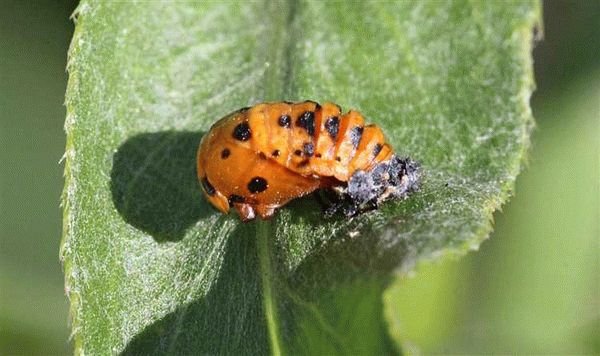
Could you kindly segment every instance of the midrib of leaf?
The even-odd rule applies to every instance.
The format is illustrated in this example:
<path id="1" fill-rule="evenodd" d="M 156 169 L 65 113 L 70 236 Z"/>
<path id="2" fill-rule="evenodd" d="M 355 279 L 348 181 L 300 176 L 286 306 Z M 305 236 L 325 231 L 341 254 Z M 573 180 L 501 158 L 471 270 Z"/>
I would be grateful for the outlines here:
<path id="1" fill-rule="evenodd" d="M 264 309 L 268 330 L 270 344 L 273 355 L 281 356 L 281 350 L 278 327 L 278 317 L 276 307 L 275 295 L 272 290 L 273 270 L 271 263 L 271 222 L 259 220 L 255 223 L 256 229 L 256 237 L 258 241 L 258 249 L 259 257 Z"/>
<path id="2" fill-rule="evenodd" d="M 265 91 L 263 95 L 266 100 L 281 100 L 282 93 L 289 95 L 293 92 L 292 67 L 292 54 L 294 42 L 291 37 L 293 33 L 290 29 L 294 23 L 294 19 L 296 7 L 296 0 L 277 2 L 264 1 L 264 7 L 269 9 L 269 14 L 271 35 L 265 39 L 264 43 L 267 47 L 266 69 L 264 77 L 265 85 Z M 260 272 L 260 279 L 262 286 L 263 304 L 271 351 L 272 354 L 278 356 L 282 354 L 276 299 L 272 283 L 275 277 L 272 262 L 272 221 L 257 220 L 255 224 L 259 258 Z M 283 67 L 281 71 L 276 70 Z"/>
<path id="3" fill-rule="evenodd" d="M 267 14 L 264 18 L 265 36 L 261 41 L 263 46 L 265 71 L 263 77 L 263 91 L 257 93 L 257 97 L 262 101 L 269 101 L 282 100 L 282 92 L 289 94 L 292 90 L 291 80 L 287 80 L 291 74 L 291 47 L 290 40 L 291 34 L 290 29 L 294 14 L 292 12 L 294 7 L 292 2 L 273 2 L 265 1 L 261 7 L 265 9 Z"/>

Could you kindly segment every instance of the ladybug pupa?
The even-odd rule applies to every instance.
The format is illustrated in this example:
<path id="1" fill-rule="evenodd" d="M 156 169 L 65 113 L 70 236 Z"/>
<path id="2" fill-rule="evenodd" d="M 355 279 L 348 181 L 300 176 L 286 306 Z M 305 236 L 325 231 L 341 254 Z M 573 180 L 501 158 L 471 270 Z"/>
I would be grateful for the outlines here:
<path id="1" fill-rule="evenodd" d="M 197 156 L 197 170 L 198 178 L 208 201 L 223 213 L 228 213 L 231 208 L 235 209 L 244 221 L 253 220 L 257 215 L 264 219 L 270 218 L 278 208 L 292 200 L 319 190 L 327 197 L 327 204 L 320 195 L 318 200 L 326 206 L 327 213 L 333 214 L 341 209 L 348 217 L 375 208 L 385 200 L 403 198 L 418 188 L 419 178 L 418 164 L 413 160 L 396 156 L 380 128 L 374 124 L 365 125 L 364 118 L 359 112 L 351 110 L 343 115 L 338 105 L 331 103 L 321 105 L 312 101 L 297 103 L 280 102 L 260 104 L 231 113 L 215 123 L 201 141 Z"/>

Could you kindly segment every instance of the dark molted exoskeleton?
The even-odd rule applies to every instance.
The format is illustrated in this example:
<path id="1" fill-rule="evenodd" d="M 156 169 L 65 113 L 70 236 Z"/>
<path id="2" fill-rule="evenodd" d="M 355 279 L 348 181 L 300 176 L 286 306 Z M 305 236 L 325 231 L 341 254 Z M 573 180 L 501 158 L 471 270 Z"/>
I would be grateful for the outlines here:
<path id="1" fill-rule="evenodd" d="M 390 199 L 402 199 L 407 197 L 411 193 L 419 189 L 420 177 L 420 168 L 417 162 L 409 158 L 401 158 L 394 155 L 390 160 L 377 164 L 371 171 L 358 170 L 351 176 L 346 186 L 334 190 L 336 194 L 332 198 L 330 193 L 329 198 L 330 202 L 326 209 L 327 215 L 332 215 L 341 210 L 345 215 L 350 217 L 375 209 L 383 202 Z"/>

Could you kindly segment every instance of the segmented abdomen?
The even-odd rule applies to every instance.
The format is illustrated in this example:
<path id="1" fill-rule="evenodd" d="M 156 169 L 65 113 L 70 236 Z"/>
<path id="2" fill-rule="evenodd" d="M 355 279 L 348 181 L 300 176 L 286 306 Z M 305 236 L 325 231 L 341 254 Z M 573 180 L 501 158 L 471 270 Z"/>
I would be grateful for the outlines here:
<path id="1" fill-rule="evenodd" d="M 332 103 L 319 104 L 311 101 L 299 103 L 288 103 L 284 102 L 259 104 L 244 111 L 245 120 L 240 120 L 242 126 L 246 120 L 251 132 L 249 146 L 263 158 L 273 159 L 290 170 L 306 176 L 333 177 L 340 181 L 347 181 L 356 170 L 370 170 L 375 164 L 389 159 L 393 153 L 392 147 L 386 143 L 383 133 L 377 125 L 366 125 L 361 114 L 355 111 L 350 111 L 342 115 L 340 107 Z"/>

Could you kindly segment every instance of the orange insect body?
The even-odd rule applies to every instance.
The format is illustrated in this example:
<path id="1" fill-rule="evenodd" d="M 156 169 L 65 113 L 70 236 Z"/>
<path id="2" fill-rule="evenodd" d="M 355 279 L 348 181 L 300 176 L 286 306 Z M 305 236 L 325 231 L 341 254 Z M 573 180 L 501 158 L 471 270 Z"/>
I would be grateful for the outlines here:
<path id="1" fill-rule="evenodd" d="M 264 219 L 271 217 L 276 209 L 293 199 L 306 195 L 318 189 L 329 189 L 339 187 L 347 190 L 348 197 L 360 204 L 370 201 L 382 201 L 391 196 L 404 196 L 417 185 L 416 165 L 411 160 L 400 160 L 394 155 L 392 147 L 386 143 L 382 130 L 375 125 L 366 125 L 361 114 L 353 110 L 342 115 L 340 106 L 331 103 L 319 104 L 311 100 L 300 103 L 263 103 L 231 113 L 215 123 L 203 138 L 198 151 L 197 162 L 197 174 L 207 198 L 217 209 L 227 214 L 231 207 L 235 208 L 243 220 L 251 220 L 257 215 Z M 378 169 L 379 175 L 373 175 Z"/>

